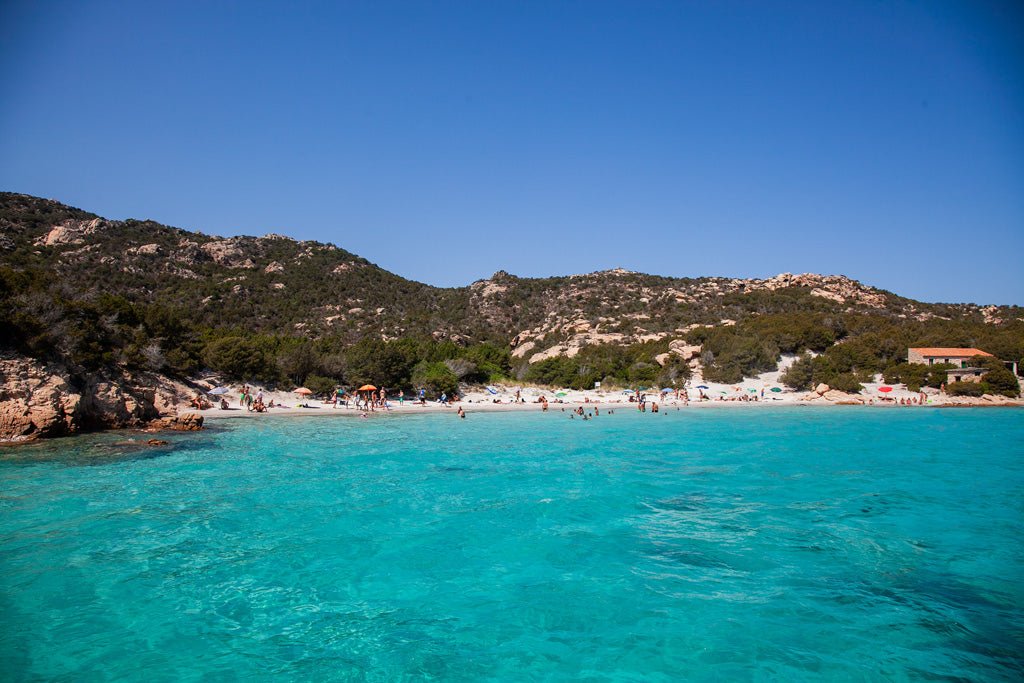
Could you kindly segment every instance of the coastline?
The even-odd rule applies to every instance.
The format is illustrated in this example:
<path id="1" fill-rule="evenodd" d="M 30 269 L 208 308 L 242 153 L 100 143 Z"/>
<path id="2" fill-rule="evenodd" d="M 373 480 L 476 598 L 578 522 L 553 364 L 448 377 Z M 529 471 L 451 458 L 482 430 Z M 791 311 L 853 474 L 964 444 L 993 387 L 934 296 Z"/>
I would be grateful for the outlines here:
<path id="1" fill-rule="evenodd" d="M 596 408 L 601 411 L 637 411 L 637 402 L 629 402 L 626 390 L 552 390 L 529 386 L 499 386 L 494 394 L 483 389 L 468 392 L 460 401 L 446 405 L 430 400 L 423 405 L 410 401 L 400 402 L 389 397 L 389 408 L 369 411 L 301 398 L 290 392 L 263 391 L 266 402 L 274 401 L 275 407 L 261 413 L 247 410 L 239 405 L 240 387 L 232 386 L 227 410 L 215 407 L 199 411 L 189 404 L 188 394 L 213 389 L 198 382 L 191 387 L 181 384 L 161 388 L 160 398 L 148 411 L 136 410 L 140 415 L 121 416 L 111 408 L 111 414 L 118 419 L 77 428 L 25 433 L 9 432 L 0 437 L 0 446 L 16 446 L 50 438 L 108 431 L 122 431 L 155 435 L 176 431 L 195 431 L 210 423 L 225 420 L 315 416 L 349 418 L 413 415 L 457 413 L 459 406 L 468 414 L 501 412 L 507 413 L 544 411 L 540 396 L 548 398 L 548 412 L 568 412 L 581 407 L 585 410 Z M 858 395 L 833 390 L 802 392 L 783 390 L 772 392 L 763 377 L 732 386 L 709 383 L 707 393 L 717 395 L 711 400 L 697 400 L 691 388 L 689 402 L 673 394 L 666 400 L 657 400 L 660 411 L 760 409 L 818 406 L 854 406 L 881 409 L 925 408 L 1024 408 L 1024 400 L 988 395 L 978 398 L 952 397 L 930 389 L 924 404 L 899 404 L 922 394 L 897 387 L 884 397 L 868 386 Z M 23 422 L 32 419 L 30 398 L 16 406 Z M 647 411 L 652 413 L 655 391 L 648 392 Z M 517 388 L 525 402 L 514 403 Z M 54 397 L 59 398 L 61 388 L 51 387 Z M 762 401 L 760 388 L 753 391 L 755 384 L 766 390 Z"/>
<path id="2" fill-rule="evenodd" d="M 542 395 L 548 398 L 548 412 L 567 412 L 581 407 L 586 410 L 638 411 L 638 403 L 629 401 L 625 394 L 590 390 L 564 391 L 565 397 L 553 397 L 553 391 L 531 387 L 521 390 L 526 402 L 514 403 L 514 391 L 504 388 L 494 395 L 481 392 L 470 392 L 460 401 L 444 405 L 436 401 L 428 401 L 423 405 L 408 400 L 403 403 L 389 398 L 389 407 L 366 410 L 334 405 L 320 401 L 301 400 L 286 392 L 264 392 L 265 401 L 274 401 L 275 407 L 261 413 L 250 411 L 238 405 L 237 394 L 233 394 L 227 410 L 216 407 L 200 411 L 186 404 L 178 405 L 179 415 L 191 412 L 211 421 L 230 419 L 253 419 L 295 416 L 374 417 L 394 415 L 455 414 L 460 406 L 467 414 L 488 413 L 543 412 L 543 404 L 536 401 Z M 893 400 L 884 402 L 867 395 L 826 392 L 767 392 L 764 400 L 736 400 L 720 393 L 721 399 L 685 401 L 677 398 L 647 402 L 647 412 L 651 412 L 656 401 L 660 411 L 722 409 L 827 406 L 855 406 L 878 409 L 1024 407 L 1024 400 L 1001 397 L 971 399 L 941 395 L 929 396 L 927 404 L 899 405 L 899 398 L 909 399 L 920 394 L 900 389 Z M 734 397 L 742 394 L 733 390 Z M 288 407 L 277 407 L 282 403 Z"/>

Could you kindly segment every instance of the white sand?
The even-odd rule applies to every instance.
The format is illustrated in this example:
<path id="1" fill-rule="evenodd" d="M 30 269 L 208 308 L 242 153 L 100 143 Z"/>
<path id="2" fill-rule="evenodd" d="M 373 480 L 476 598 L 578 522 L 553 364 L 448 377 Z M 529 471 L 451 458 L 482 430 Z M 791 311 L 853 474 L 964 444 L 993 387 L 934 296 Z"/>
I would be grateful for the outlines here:
<path id="1" fill-rule="evenodd" d="M 491 385 L 498 392 L 494 395 L 481 387 L 468 391 L 459 403 L 446 406 L 429 399 L 425 405 L 406 399 L 403 405 L 395 395 L 389 395 L 389 410 L 378 408 L 368 414 L 392 414 L 446 412 L 455 413 L 460 404 L 467 413 L 489 411 L 541 411 L 540 396 L 545 396 L 549 403 L 549 411 L 559 411 L 563 408 L 594 405 L 608 409 L 637 409 L 637 404 L 629 402 L 629 394 L 621 389 L 599 389 L 583 390 L 542 388 L 525 384 Z M 778 370 L 734 384 L 707 382 L 698 377 L 691 379 L 685 392 L 688 400 L 674 391 L 663 396 L 657 386 L 646 389 L 648 411 L 655 401 L 660 407 L 687 409 L 714 407 L 815 405 L 832 405 L 812 392 L 793 391 L 780 384 L 777 379 L 784 369 L 785 360 Z M 218 407 L 200 412 L 208 418 L 264 417 L 270 415 L 330 415 L 358 417 L 365 411 L 355 409 L 352 401 L 347 408 L 286 392 L 263 390 L 264 402 L 287 406 L 271 408 L 265 413 L 250 412 L 239 405 L 240 385 L 229 385 L 232 391 L 224 396 L 230 405 L 227 411 Z M 873 399 L 875 405 L 892 406 L 901 398 L 917 397 L 919 393 L 907 391 L 902 385 L 893 385 L 893 391 L 883 395 L 878 389 L 883 382 L 866 383 L 860 397 L 867 401 Z M 179 412 L 193 412 L 193 408 L 186 402 L 179 405 Z M 525 402 L 515 403 L 515 394 L 518 389 Z M 708 386 L 702 391 L 710 400 L 700 400 L 700 386 Z M 894 398 L 896 402 L 880 402 L 882 396 Z M 215 404 L 219 406 L 219 397 L 209 397 Z M 257 385 L 252 388 L 254 394 L 262 389 Z M 745 396 L 759 400 L 738 400 Z M 774 387 L 782 391 L 770 391 Z"/>

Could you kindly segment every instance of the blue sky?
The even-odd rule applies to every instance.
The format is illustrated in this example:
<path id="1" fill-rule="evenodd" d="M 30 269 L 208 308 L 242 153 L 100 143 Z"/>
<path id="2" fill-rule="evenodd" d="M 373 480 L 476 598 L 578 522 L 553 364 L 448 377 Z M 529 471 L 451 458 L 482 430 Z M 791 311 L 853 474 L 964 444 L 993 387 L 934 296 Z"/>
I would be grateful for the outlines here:
<path id="1" fill-rule="evenodd" d="M 524 276 L 566 274 L 618 267 L 671 276 L 767 276 L 783 271 L 841 273 L 919 300 L 1024 304 L 1024 6 L 1015 2 L 454 2 L 194 3 L 8 2 L 0 3 L 0 188 L 49 197 L 113 218 L 147 218 L 212 234 L 281 234 L 333 242 L 403 276 L 438 285 L 464 285 L 502 269 Z"/>

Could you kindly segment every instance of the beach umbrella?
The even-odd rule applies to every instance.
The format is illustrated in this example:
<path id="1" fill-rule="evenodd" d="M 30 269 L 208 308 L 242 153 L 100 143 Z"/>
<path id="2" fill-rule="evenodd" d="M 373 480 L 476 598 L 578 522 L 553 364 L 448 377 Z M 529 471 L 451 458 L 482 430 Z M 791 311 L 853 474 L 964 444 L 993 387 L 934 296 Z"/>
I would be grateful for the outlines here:
<path id="1" fill-rule="evenodd" d="M 230 389 L 227 387 L 220 386 L 208 392 L 211 395 L 221 395 L 229 393 Z"/>
<path id="2" fill-rule="evenodd" d="M 565 392 L 558 392 L 554 395 L 556 395 L 556 397 L 563 397 L 567 396 L 567 393 Z"/>
<path id="3" fill-rule="evenodd" d="M 377 389 L 378 388 L 372 385 L 367 384 L 362 386 L 357 390 L 360 391 L 376 391 Z"/>
<path id="4" fill-rule="evenodd" d="M 878 392 L 886 393 L 890 392 L 894 389 L 893 388 L 889 386 L 882 386 L 878 388 Z"/>
<path id="5" fill-rule="evenodd" d="M 709 389 L 709 386 L 705 385 L 701 384 L 703 385 L 699 385 L 695 388 L 706 390 Z"/>
<path id="6" fill-rule="evenodd" d="M 778 393 L 782 392 L 782 389 L 779 387 L 772 387 L 770 390 L 771 392 Z"/>
<path id="7" fill-rule="evenodd" d="M 309 389 L 304 387 L 300 387 L 292 392 L 305 396 L 311 395 L 314 393 Z"/>
<path id="8" fill-rule="evenodd" d="M 661 391 L 662 394 L 669 393 L 670 393 L 674 390 L 671 388 L 663 388 Z"/>

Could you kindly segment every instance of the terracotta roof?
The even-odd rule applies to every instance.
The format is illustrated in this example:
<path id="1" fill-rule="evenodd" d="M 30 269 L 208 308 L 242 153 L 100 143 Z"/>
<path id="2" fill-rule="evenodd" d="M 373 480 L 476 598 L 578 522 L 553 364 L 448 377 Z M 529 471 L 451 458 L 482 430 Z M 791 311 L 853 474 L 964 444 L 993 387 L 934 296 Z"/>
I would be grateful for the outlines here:
<path id="1" fill-rule="evenodd" d="M 983 356 L 991 356 L 993 355 L 975 348 L 954 348 L 928 347 L 926 348 L 911 348 L 908 350 L 918 352 L 925 357 L 960 357 Z"/>

